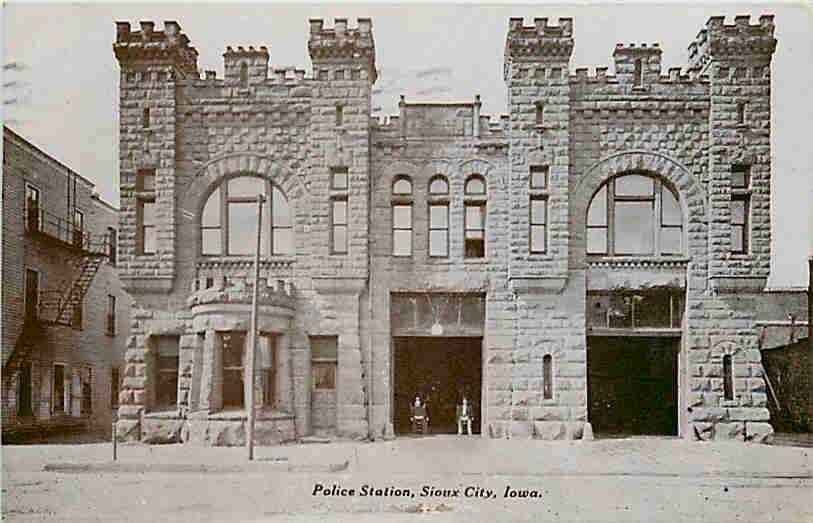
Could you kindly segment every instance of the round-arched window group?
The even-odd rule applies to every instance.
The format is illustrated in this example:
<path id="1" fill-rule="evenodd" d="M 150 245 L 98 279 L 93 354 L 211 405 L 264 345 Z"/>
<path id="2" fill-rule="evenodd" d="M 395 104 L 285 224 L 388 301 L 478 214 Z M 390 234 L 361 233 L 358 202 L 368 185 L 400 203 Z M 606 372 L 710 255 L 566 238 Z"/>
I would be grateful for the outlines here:
<path id="1" fill-rule="evenodd" d="M 660 179 L 650 175 L 634 173 L 618 176 L 610 179 L 602 185 L 592 198 L 587 215 L 587 255 L 645 256 L 649 255 L 672 256 L 682 254 L 684 250 L 682 212 L 675 191 Z"/>
<path id="2" fill-rule="evenodd" d="M 247 256 L 254 254 L 256 246 L 257 217 L 258 209 L 257 197 L 260 193 L 265 196 L 262 217 L 261 256 L 292 254 L 294 249 L 291 211 L 287 200 L 281 189 L 267 180 L 254 176 L 239 176 L 227 179 L 211 193 L 203 207 L 200 226 L 201 234 L 201 255 Z"/>

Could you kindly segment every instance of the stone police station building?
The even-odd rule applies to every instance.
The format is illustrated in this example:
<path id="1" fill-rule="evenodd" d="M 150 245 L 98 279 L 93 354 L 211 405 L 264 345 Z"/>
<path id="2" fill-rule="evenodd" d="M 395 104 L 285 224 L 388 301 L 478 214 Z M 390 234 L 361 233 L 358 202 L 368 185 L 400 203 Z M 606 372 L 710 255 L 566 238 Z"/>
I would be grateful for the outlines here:
<path id="1" fill-rule="evenodd" d="M 620 45 L 611 50 L 615 75 L 603 68 L 571 70 L 575 22 L 509 19 L 504 62 L 508 115 L 492 118 L 482 113 L 479 95 L 464 103 L 399 102 L 399 114 L 380 121 L 371 117 L 371 92 L 377 76 L 372 20 L 311 20 L 307 41 L 313 71 L 273 67 L 267 47 L 227 48 L 223 55 L 225 77 L 197 69 L 197 52 L 177 22 L 117 24 L 114 51 L 120 66 L 120 278 L 134 300 L 119 407 L 118 437 L 122 440 L 183 441 L 206 445 L 245 444 L 247 386 L 253 386 L 257 403 L 256 439 L 264 445 L 315 435 L 382 438 L 409 432 L 409 403 L 418 393 L 428 401 L 431 433 L 456 431 L 455 408 L 465 394 L 475 406 L 475 432 L 490 438 L 581 439 L 597 434 L 659 434 L 701 439 L 766 440 L 772 431 L 761 352 L 788 315 L 804 316 L 806 295 L 765 290 L 770 265 L 771 59 L 776 45 L 773 16 L 727 22 L 714 16 L 689 45 L 689 67 L 662 71 L 659 45 Z M 262 213 L 258 340 L 254 384 L 244 382 L 259 193 L 266 195 Z"/>

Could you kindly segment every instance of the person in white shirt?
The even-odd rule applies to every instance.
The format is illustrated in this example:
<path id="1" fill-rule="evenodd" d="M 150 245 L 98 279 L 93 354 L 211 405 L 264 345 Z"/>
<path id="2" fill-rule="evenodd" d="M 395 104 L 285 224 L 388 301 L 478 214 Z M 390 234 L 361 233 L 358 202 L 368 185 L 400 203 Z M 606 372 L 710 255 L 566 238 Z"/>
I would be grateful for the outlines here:
<path id="1" fill-rule="evenodd" d="M 464 396 L 462 400 L 462 405 L 457 405 L 458 436 L 463 434 L 463 424 L 466 424 L 468 435 L 472 435 L 472 417 L 471 406 L 468 401 L 467 397 Z"/>

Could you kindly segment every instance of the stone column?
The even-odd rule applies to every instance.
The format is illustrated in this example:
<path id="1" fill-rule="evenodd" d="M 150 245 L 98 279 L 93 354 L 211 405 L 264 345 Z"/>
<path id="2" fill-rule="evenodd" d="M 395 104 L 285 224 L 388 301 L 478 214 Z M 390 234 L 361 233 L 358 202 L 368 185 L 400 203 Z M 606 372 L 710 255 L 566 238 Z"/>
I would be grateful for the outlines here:
<path id="1" fill-rule="evenodd" d="M 304 337 L 298 337 L 291 340 L 291 358 L 293 382 L 293 408 L 295 417 L 296 435 L 301 436 L 309 435 L 311 431 L 310 409 L 311 405 L 311 368 L 310 364 L 311 356 L 310 346 Z"/>
<path id="2" fill-rule="evenodd" d="M 276 378 L 275 395 L 275 406 L 279 409 L 288 412 L 293 412 L 294 408 L 294 392 L 292 380 L 292 353 L 290 345 L 291 340 L 289 334 L 282 334 L 277 336 L 276 341 L 276 367 L 275 374 Z"/>
<path id="3" fill-rule="evenodd" d="M 222 341 L 219 335 L 213 330 L 206 330 L 203 347 L 203 359 L 200 383 L 200 391 L 199 408 L 210 413 L 222 410 Z"/>

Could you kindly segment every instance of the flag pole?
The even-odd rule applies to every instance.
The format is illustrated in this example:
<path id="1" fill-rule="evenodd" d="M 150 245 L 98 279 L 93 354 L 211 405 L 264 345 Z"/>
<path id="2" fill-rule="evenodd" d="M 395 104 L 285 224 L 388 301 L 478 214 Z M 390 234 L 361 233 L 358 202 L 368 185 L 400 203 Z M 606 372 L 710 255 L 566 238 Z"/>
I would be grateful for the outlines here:
<path id="1" fill-rule="evenodd" d="M 254 382 L 258 321 L 259 264 L 262 233 L 262 211 L 266 196 L 258 194 L 257 199 L 258 209 L 257 232 L 256 245 L 254 261 L 254 277 L 252 297 L 251 322 L 249 335 L 246 376 L 247 389 L 246 394 L 246 401 L 248 414 L 247 425 L 247 435 L 248 457 L 249 461 L 253 460 L 254 448 L 255 403 Z"/>

